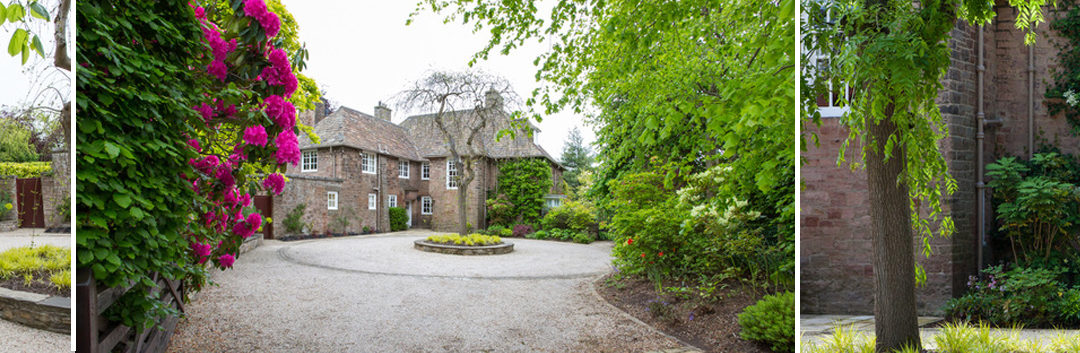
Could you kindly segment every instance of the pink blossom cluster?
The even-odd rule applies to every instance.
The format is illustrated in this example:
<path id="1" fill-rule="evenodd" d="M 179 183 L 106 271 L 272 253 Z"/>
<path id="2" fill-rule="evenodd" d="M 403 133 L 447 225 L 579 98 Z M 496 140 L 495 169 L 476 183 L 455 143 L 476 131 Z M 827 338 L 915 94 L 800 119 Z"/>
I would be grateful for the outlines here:
<path id="1" fill-rule="evenodd" d="M 244 0 L 244 12 L 247 16 L 252 17 L 258 21 L 266 34 L 266 38 L 268 39 L 276 36 L 280 29 L 280 20 L 278 16 L 269 10 L 263 0 Z"/>
<path id="2" fill-rule="evenodd" d="M 252 194 L 240 190 L 246 190 L 247 184 L 239 182 L 243 176 L 240 168 L 248 158 L 264 158 L 259 154 L 247 154 L 273 147 L 272 157 L 280 164 L 298 164 L 301 156 L 295 131 L 296 121 L 296 107 L 286 100 L 297 90 L 298 82 L 289 59 L 284 50 L 275 48 L 268 41 L 254 45 L 238 44 L 236 39 L 226 41 L 221 29 L 207 19 L 206 10 L 192 2 L 191 7 L 200 23 L 212 57 L 205 72 L 223 83 L 229 78 L 226 57 L 240 47 L 263 52 L 269 63 L 256 79 L 263 80 L 271 87 L 280 87 L 283 94 L 263 92 L 266 96 L 258 107 L 273 121 L 272 125 L 233 118 L 251 116 L 246 114 L 237 115 L 237 107 L 215 99 L 193 107 L 205 123 L 208 129 L 215 130 L 221 125 L 236 127 L 242 137 L 227 157 L 210 154 L 217 146 L 202 146 L 198 137 L 187 139 L 187 146 L 197 152 L 207 154 L 188 161 L 197 174 L 186 173 L 182 175 L 207 206 L 201 220 L 194 223 L 192 227 L 202 227 L 211 231 L 211 235 L 193 230 L 189 237 L 193 260 L 201 264 L 212 259 L 222 268 L 232 267 L 236 257 L 233 252 L 242 240 L 253 235 L 262 225 L 262 216 L 257 212 L 251 212 Z M 268 40 L 277 35 L 280 29 L 280 18 L 268 9 L 264 0 L 245 0 L 242 15 L 255 19 L 263 29 Z M 261 184 L 264 190 L 279 194 L 284 190 L 285 178 L 281 173 L 271 173 L 264 178 Z"/>

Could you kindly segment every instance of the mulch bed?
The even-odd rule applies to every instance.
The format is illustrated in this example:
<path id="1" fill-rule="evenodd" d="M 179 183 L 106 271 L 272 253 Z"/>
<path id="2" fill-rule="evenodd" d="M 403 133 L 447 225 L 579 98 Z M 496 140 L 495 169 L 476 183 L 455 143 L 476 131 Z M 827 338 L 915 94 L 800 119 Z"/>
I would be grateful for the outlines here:
<path id="1" fill-rule="evenodd" d="M 49 281 L 50 275 L 45 271 L 38 271 L 33 274 L 33 279 L 30 286 L 26 286 L 22 276 L 14 276 L 5 280 L 0 280 L 0 287 L 14 290 L 54 296 L 59 296 L 66 297 L 70 296 L 69 290 L 62 291 L 58 289 Z"/>
<path id="2" fill-rule="evenodd" d="M 276 237 L 275 240 L 286 241 L 294 241 L 314 239 L 332 238 L 339 237 L 352 236 L 361 235 L 361 233 L 352 232 L 347 234 L 336 234 L 332 233 L 322 234 L 298 234 L 288 235 L 280 237 Z M 371 232 L 366 234 L 372 234 Z"/>
<path id="3" fill-rule="evenodd" d="M 766 346 L 741 339 L 738 335 L 740 328 L 737 321 L 737 315 L 747 307 L 757 302 L 764 293 L 755 294 L 748 289 L 732 283 L 724 298 L 716 303 L 702 304 L 681 300 L 670 295 L 660 298 L 653 283 L 643 279 L 624 278 L 619 281 L 625 286 L 608 285 L 611 274 L 597 283 L 597 292 L 610 303 L 642 321 L 667 334 L 708 352 L 715 353 L 755 352 L 766 353 L 771 352 Z M 654 314 L 650 307 L 665 307 L 668 312 Z"/>

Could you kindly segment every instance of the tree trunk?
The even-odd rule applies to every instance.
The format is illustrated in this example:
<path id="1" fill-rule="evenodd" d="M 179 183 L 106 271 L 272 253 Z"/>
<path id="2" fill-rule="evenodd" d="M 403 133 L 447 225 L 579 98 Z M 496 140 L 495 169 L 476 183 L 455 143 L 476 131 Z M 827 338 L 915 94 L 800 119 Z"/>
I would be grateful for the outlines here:
<path id="1" fill-rule="evenodd" d="M 893 148 L 890 158 L 886 162 L 884 151 L 887 139 L 898 130 L 896 124 L 890 120 L 893 113 L 893 106 L 886 109 L 885 118 L 875 125 L 869 117 L 865 123 L 877 148 L 869 150 L 866 155 L 866 168 L 870 199 L 871 234 L 873 241 L 873 265 L 875 298 L 874 311 L 875 317 L 876 352 L 891 352 L 906 346 L 920 347 L 916 308 L 913 239 L 908 188 L 905 184 L 897 182 L 904 166 L 905 151 L 898 146 Z"/>
<path id="2" fill-rule="evenodd" d="M 472 181 L 462 178 L 463 169 L 467 169 L 467 168 L 462 158 L 457 158 L 455 165 L 458 171 L 458 183 L 457 181 L 458 191 L 457 196 L 458 208 L 459 234 L 464 235 L 468 235 L 467 218 L 467 202 L 468 185 L 466 181 Z"/>

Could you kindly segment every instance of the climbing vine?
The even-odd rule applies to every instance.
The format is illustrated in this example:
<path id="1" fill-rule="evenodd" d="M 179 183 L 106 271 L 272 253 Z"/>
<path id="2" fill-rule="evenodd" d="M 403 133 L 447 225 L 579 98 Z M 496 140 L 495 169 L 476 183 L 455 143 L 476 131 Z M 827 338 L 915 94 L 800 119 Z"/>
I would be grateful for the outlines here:
<path id="1" fill-rule="evenodd" d="M 233 16 L 221 16 L 199 3 L 143 1 L 108 4 L 78 2 L 78 53 L 80 69 L 77 73 L 79 127 L 77 131 L 77 243 L 78 267 L 90 270 L 102 286 L 133 286 L 105 315 L 125 325 L 145 329 L 161 316 L 176 313 L 159 298 L 148 295 L 157 275 L 182 280 L 194 291 L 205 285 L 208 267 L 231 268 L 244 239 L 256 232 L 263 220 L 251 204 L 253 194 L 260 191 L 281 193 L 285 179 L 279 172 L 286 163 L 298 163 L 296 109 L 288 100 L 299 87 L 288 55 L 279 47 L 280 19 L 260 0 L 228 0 Z M 254 165 L 272 165 L 270 173 L 255 173 Z"/>
<path id="2" fill-rule="evenodd" d="M 1075 6 L 1074 1 L 1069 1 L 1064 15 L 1051 22 L 1051 29 L 1057 32 L 1065 41 L 1057 43 L 1060 67 L 1053 75 L 1053 84 L 1045 93 L 1050 114 L 1054 115 L 1063 114 L 1071 127 L 1073 135 L 1080 135 L 1080 7 Z"/>

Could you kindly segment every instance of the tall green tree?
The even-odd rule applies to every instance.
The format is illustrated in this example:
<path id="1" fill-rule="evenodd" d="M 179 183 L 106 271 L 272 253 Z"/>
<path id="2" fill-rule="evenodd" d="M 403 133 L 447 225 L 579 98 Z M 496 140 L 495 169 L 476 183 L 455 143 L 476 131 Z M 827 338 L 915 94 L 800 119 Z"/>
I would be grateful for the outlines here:
<path id="1" fill-rule="evenodd" d="M 581 184 L 578 176 L 583 172 L 593 169 L 594 158 L 590 147 L 585 144 L 578 127 L 574 127 L 566 139 L 560 160 L 562 165 L 568 169 L 563 174 L 563 179 L 571 190 L 576 190 Z"/>
<path id="2" fill-rule="evenodd" d="M 805 27 L 803 66 L 807 70 L 803 77 L 803 108 L 812 122 L 821 123 L 816 98 L 833 90 L 844 92 L 844 84 L 852 88 L 840 103 L 850 108 L 839 121 L 849 129 L 849 135 L 840 151 L 840 162 L 849 143 L 856 142 L 861 148 L 856 165 L 865 165 L 869 189 L 875 292 L 876 348 L 877 352 L 889 352 L 904 347 L 919 347 L 915 293 L 916 282 L 925 281 L 925 273 L 914 261 L 914 235 L 918 235 L 925 255 L 931 254 L 930 239 L 934 236 L 948 236 L 954 229 L 951 219 L 942 212 L 941 199 L 956 189 L 956 182 L 948 175 L 946 162 L 939 149 L 938 141 L 948 134 L 947 127 L 935 102 L 945 73 L 950 65 L 949 33 L 960 19 L 981 26 L 995 15 L 992 0 L 932 0 L 926 1 L 839 0 L 827 3 L 806 0 L 803 13 L 808 17 Z M 1035 42 L 1033 28 L 1043 21 L 1040 7 L 1045 0 L 1010 0 L 1009 4 L 1020 7 L 1016 27 L 1027 31 L 1026 43 Z"/>
<path id="3" fill-rule="evenodd" d="M 527 102 L 537 114 L 565 110 L 597 112 L 589 118 L 598 127 L 597 143 L 601 165 L 596 185 L 601 189 L 620 175 L 649 166 L 653 157 L 679 163 L 683 172 L 702 171 L 710 164 L 729 163 L 733 182 L 721 186 L 717 193 L 763 193 L 792 184 L 783 179 L 793 177 L 795 122 L 795 0 L 748 1 L 742 0 L 627 1 L 569 0 L 503 2 L 495 0 L 421 0 L 416 10 L 443 13 L 447 23 L 460 21 L 490 35 L 487 45 L 475 54 L 472 62 L 487 59 L 492 52 L 507 54 L 527 43 L 543 40 L 550 50 L 535 58 L 541 85 Z M 789 189 L 790 199 L 775 204 L 784 223 L 794 224 L 794 189 Z"/>

